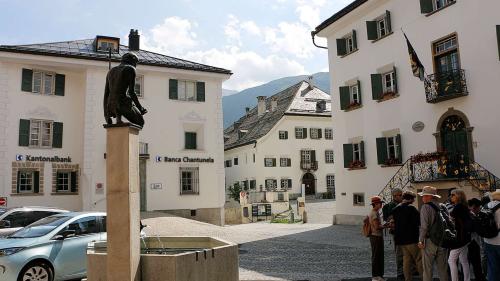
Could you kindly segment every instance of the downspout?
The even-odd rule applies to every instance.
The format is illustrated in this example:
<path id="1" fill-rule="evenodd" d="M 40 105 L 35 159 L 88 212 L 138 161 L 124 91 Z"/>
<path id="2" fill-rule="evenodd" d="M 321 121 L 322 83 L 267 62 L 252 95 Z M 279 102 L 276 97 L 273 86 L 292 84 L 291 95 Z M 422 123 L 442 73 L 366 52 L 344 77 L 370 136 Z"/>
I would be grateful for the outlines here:
<path id="1" fill-rule="evenodd" d="M 317 48 L 328 49 L 328 47 L 320 46 L 315 43 L 315 39 L 316 31 L 311 31 L 311 34 L 313 45 L 317 47 Z"/>

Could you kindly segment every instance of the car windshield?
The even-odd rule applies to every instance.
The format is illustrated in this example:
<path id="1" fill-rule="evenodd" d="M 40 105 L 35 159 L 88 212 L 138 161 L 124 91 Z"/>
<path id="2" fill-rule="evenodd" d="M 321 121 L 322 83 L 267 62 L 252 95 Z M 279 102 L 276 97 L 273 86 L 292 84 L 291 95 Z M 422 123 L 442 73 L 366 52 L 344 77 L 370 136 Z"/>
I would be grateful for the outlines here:
<path id="1" fill-rule="evenodd" d="M 5 208 L 0 208 L 0 216 L 6 212 L 8 210 Z"/>
<path id="2" fill-rule="evenodd" d="M 21 229 L 11 234 L 8 238 L 32 238 L 44 236 L 71 218 L 72 217 L 66 216 L 61 216 L 55 215 L 57 216 L 52 216 L 44 218 Z"/>

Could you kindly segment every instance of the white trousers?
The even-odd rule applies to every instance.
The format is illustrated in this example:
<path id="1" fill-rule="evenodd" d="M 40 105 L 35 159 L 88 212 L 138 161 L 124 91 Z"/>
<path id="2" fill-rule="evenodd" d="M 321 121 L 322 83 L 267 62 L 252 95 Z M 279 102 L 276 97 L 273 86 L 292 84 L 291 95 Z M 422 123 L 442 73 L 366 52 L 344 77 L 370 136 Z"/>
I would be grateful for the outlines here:
<path id="1" fill-rule="evenodd" d="M 458 268 L 457 264 L 457 260 L 459 260 L 462 267 L 463 272 L 464 276 L 464 281 L 470 281 L 470 272 L 468 260 L 468 244 L 460 248 L 450 250 L 450 252 L 448 262 L 450 268 L 451 276 L 452 281 L 459 281 Z"/>

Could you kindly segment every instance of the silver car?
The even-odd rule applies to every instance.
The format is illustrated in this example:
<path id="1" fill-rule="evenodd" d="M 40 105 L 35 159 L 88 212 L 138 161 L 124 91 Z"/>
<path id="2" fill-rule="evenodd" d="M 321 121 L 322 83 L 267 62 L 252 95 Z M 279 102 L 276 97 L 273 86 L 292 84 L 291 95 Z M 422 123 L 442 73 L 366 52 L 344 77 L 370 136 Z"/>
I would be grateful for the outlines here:
<path id="1" fill-rule="evenodd" d="M 32 206 L 27 207 L 0 208 L 0 236 L 6 236 L 40 219 L 59 213 L 67 212 L 69 211 L 50 207 Z"/>
<path id="2" fill-rule="evenodd" d="M 102 212 L 71 212 L 63 213 L 44 218 L 16 232 L 5 238 L 0 238 L 0 280 L 42 281 L 67 280 L 86 277 L 86 250 L 88 243 L 101 240 L 106 240 L 106 214 Z"/>

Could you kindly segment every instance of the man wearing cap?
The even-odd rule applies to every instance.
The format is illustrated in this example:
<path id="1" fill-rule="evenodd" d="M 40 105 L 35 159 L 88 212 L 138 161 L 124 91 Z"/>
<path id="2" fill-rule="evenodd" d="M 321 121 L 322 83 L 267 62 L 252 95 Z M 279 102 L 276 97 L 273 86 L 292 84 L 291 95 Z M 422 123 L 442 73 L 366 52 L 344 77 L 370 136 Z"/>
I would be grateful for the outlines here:
<path id="1" fill-rule="evenodd" d="M 392 218 L 392 212 L 402 201 L 403 192 L 401 188 L 394 188 L 392 191 L 392 201 L 389 203 L 384 205 L 382 209 L 383 216 L 384 222 L 391 222 Z M 396 243 L 394 243 L 397 269 L 397 280 L 404 280 L 403 263 L 403 253 L 401 247 Z M 392 231 L 390 232 L 393 236 L 393 242 L 395 239 L 394 234 Z"/>
<path id="2" fill-rule="evenodd" d="M 489 281 L 493 280 L 500 281 L 500 234 L 497 232 L 497 236 L 492 238 L 484 238 L 484 245 L 485 251 L 487 258 L 487 278 Z M 498 189 L 490 195 L 492 201 L 487 204 L 487 208 L 491 210 L 496 210 L 494 214 L 496 224 L 499 231 L 500 229 L 500 208 L 497 206 L 500 205 L 500 189 Z"/>
<path id="3" fill-rule="evenodd" d="M 436 200 L 442 196 L 437 195 L 437 189 L 431 186 L 424 186 L 422 192 L 417 194 L 422 197 L 423 205 L 420 211 L 420 227 L 418 247 L 421 248 L 423 272 L 423 281 L 431 281 L 433 274 L 433 264 L 436 262 L 440 281 L 448 281 L 447 264 L 447 251 L 446 249 L 434 244 L 429 238 L 430 234 L 430 230 L 436 219 L 436 210 L 440 208 Z"/>
<path id="4" fill-rule="evenodd" d="M 371 233 L 369 237 L 371 246 L 372 254 L 371 261 L 372 259 L 372 281 L 383 281 L 384 269 L 384 250 L 383 231 L 381 231 L 385 228 L 382 224 L 382 221 L 380 217 L 379 212 L 382 207 L 383 202 L 380 196 L 373 196 L 371 199 L 371 204 L 373 208 L 370 212 L 368 216 L 370 224 Z"/>
<path id="5" fill-rule="evenodd" d="M 392 212 L 392 216 L 394 223 L 394 237 L 395 245 L 400 248 L 403 254 L 403 264 L 404 280 L 409 281 L 413 280 L 412 271 L 415 267 L 421 276 L 422 274 L 422 262 L 420 250 L 417 245 L 419 237 L 420 216 L 418 210 L 412 205 L 416 196 L 412 191 L 405 191 L 402 196 L 403 202 L 395 207 Z"/>

